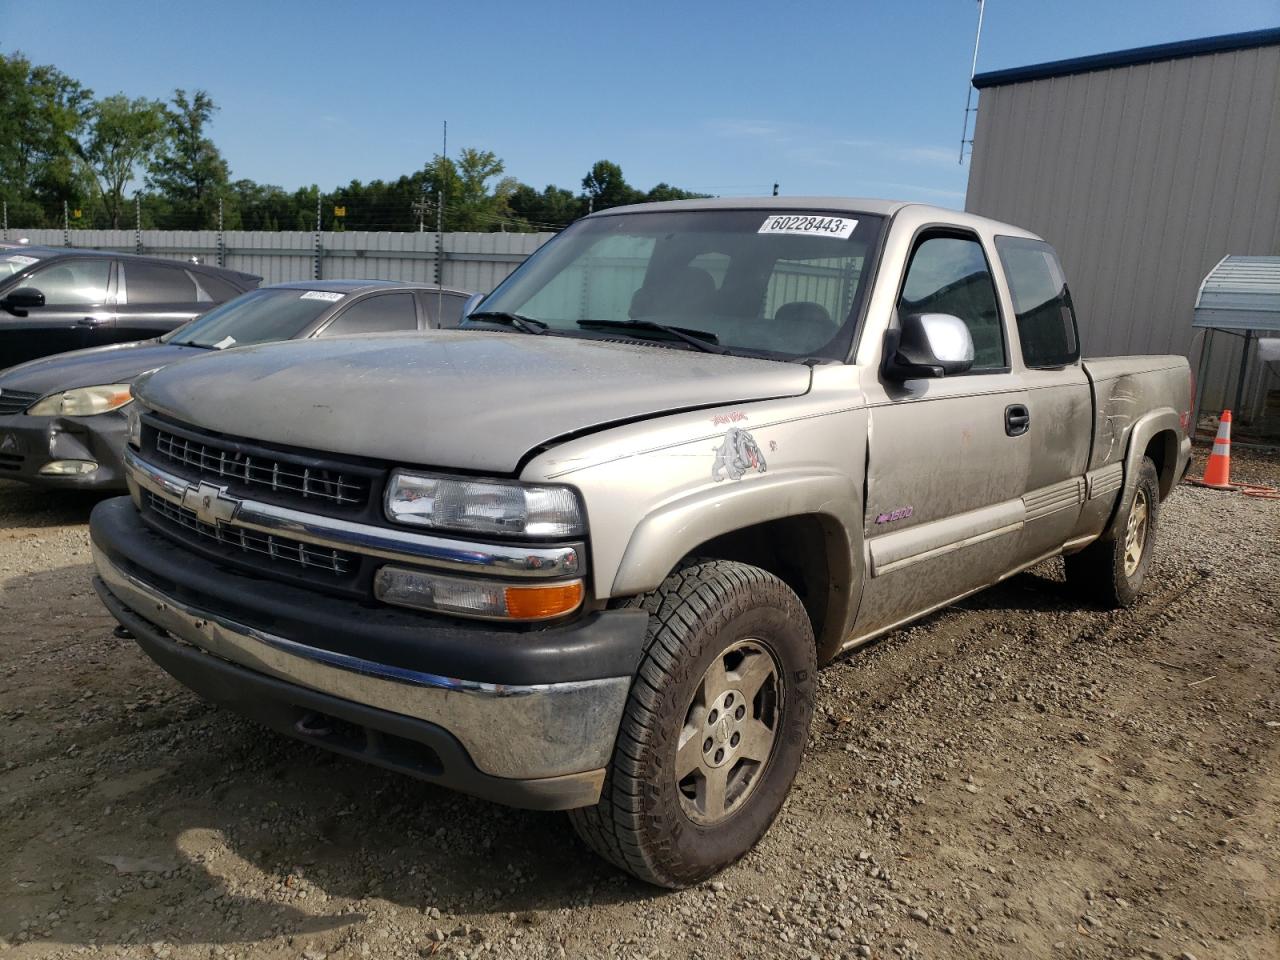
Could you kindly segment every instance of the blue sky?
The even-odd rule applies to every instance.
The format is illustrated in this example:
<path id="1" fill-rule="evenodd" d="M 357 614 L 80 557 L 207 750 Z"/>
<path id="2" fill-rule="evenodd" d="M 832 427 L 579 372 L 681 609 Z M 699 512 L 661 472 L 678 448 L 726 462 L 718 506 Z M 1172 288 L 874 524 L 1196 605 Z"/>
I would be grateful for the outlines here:
<path id="1" fill-rule="evenodd" d="M 901 197 L 961 206 L 968 168 L 956 162 L 977 11 L 976 0 L 737 2 L 502 2 L 436 3 L 269 0 L 86 2 L 79 0 L 0 3 L 6 28 L 0 48 L 59 66 L 98 92 L 165 97 L 176 87 L 207 89 L 221 107 L 212 131 L 235 175 L 292 188 L 318 182 L 325 190 L 355 179 L 391 178 L 418 168 L 439 150 L 441 120 L 449 120 L 450 153 L 465 145 L 494 150 L 505 162 L 508 173 L 540 188 L 548 182 L 578 190 L 582 176 L 597 158 L 618 161 L 631 184 L 645 189 L 660 181 L 715 194 L 763 194 L 778 180 L 784 194 L 834 194 Z M 979 71 L 1210 35 L 1280 26 L 1280 2 L 1270 0 L 988 0 Z"/>

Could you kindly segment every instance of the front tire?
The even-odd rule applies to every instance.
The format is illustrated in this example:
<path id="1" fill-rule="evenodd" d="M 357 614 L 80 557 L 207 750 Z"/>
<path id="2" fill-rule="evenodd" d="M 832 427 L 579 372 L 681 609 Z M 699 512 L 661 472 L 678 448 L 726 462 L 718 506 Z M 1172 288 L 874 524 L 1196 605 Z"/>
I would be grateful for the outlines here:
<path id="1" fill-rule="evenodd" d="M 1154 462 L 1147 456 L 1140 463 L 1136 484 L 1114 525 L 1115 534 L 1109 539 L 1100 539 L 1079 552 L 1064 558 L 1067 582 L 1085 598 L 1110 608 L 1131 606 L 1139 596 L 1153 555 L 1160 503 L 1158 474 Z"/>
<path id="2" fill-rule="evenodd" d="M 632 686 L 599 804 L 569 812 L 578 835 L 598 854 L 648 883 L 675 888 L 694 884 L 727 867 L 749 852 L 771 825 L 787 795 L 800 764 L 813 711 L 816 666 L 813 630 L 798 596 L 778 578 L 758 568 L 730 561 L 693 560 L 677 570 L 655 591 L 632 602 L 650 612 L 646 649 Z"/>

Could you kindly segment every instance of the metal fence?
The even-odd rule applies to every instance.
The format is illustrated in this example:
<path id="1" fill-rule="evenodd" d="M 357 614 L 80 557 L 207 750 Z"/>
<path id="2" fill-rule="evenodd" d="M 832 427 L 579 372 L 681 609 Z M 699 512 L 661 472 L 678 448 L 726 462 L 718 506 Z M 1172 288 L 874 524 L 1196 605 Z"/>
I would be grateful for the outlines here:
<path id="1" fill-rule="evenodd" d="M 28 240 L 33 245 L 64 246 L 142 254 L 175 259 L 190 259 L 260 275 L 265 283 L 310 279 L 365 278 L 430 282 L 461 289 L 489 292 L 535 250 L 552 237 L 554 233 L 450 233 L 400 232 L 217 231 L 8 229 L 3 238 L 8 241 Z"/>

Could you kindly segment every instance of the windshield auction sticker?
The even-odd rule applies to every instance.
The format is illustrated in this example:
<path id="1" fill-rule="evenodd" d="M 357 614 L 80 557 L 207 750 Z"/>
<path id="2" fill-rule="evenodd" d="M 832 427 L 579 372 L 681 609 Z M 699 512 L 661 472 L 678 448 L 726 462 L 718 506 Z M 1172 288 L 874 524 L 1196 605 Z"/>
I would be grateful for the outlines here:
<path id="1" fill-rule="evenodd" d="M 759 234 L 779 234 L 813 236 L 824 236 L 841 239 L 848 239 L 859 222 L 855 219 L 822 216 L 776 215 L 768 217 L 758 231 Z"/>
<path id="2" fill-rule="evenodd" d="M 318 300 L 330 302 L 337 302 L 345 295 L 337 292 L 319 291 L 307 291 L 301 295 L 300 299 L 307 300 Z"/>
<path id="3" fill-rule="evenodd" d="M 7 262 L 14 263 L 23 266 L 28 266 L 38 262 L 38 258 L 20 255 L 11 255 L 6 258 Z"/>

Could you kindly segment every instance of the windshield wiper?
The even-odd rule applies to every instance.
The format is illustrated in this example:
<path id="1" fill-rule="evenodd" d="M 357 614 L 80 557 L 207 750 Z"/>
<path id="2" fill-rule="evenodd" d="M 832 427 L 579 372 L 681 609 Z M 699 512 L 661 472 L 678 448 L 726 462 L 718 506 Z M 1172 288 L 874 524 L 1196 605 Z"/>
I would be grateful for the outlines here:
<path id="1" fill-rule="evenodd" d="M 536 334 L 543 334 L 549 326 L 545 322 L 515 313 L 504 311 L 482 311 L 469 314 L 465 319 L 488 321 L 506 325 L 525 333 Z"/>
<path id="2" fill-rule="evenodd" d="M 702 351 L 717 354 L 727 354 L 728 350 L 718 346 L 718 338 L 716 334 L 698 329 L 672 326 L 653 321 L 632 319 L 624 321 L 584 319 L 577 321 L 577 325 L 585 329 L 617 329 L 633 331 L 648 331 L 659 332 L 687 343 Z"/>

